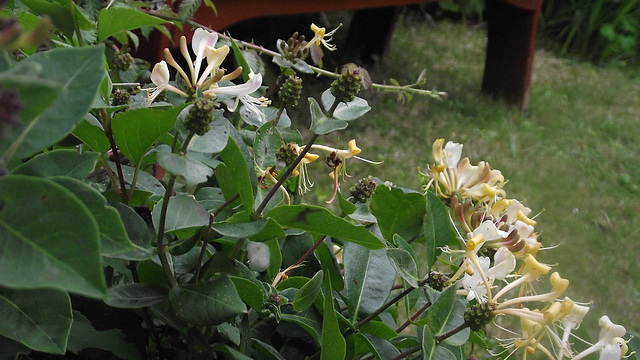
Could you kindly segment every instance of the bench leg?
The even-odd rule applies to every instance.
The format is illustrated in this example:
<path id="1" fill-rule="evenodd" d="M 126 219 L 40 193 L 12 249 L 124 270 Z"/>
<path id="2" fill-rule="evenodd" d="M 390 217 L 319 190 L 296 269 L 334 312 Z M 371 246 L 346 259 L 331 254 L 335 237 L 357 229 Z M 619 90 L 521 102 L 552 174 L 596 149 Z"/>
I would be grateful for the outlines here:
<path id="1" fill-rule="evenodd" d="M 540 9 L 532 11 L 519 8 L 500 0 L 487 1 L 488 39 L 484 74 L 482 84 L 482 91 L 489 95 L 505 99 L 509 103 L 515 104 L 524 109 L 528 106 L 529 91 L 535 48 L 535 43 L 540 13 Z"/>
<path id="2" fill-rule="evenodd" d="M 372 64 L 378 62 L 386 54 L 391 37 L 393 33 L 400 8 L 396 7 L 383 7 L 379 8 L 362 9 L 355 11 L 350 24 L 346 42 L 343 50 L 346 50 L 346 56 L 351 59 L 359 59 L 365 64 Z"/>

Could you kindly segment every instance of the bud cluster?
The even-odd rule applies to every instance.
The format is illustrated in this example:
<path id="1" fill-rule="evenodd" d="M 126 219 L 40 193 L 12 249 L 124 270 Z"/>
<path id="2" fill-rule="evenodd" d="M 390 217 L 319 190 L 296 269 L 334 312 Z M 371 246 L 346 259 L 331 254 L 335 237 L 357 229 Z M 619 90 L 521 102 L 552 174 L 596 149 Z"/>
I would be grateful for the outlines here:
<path id="1" fill-rule="evenodd" d="M 305 59 L 309 54 L 309 49 L 306 45 L 305 36 L 295 32 L 287 41 L 287 43 L 283 45 L 281 49 L 285 59 L 291 61 L 299 59 Z"/>
<path id="2" fill-rule="evenodd" d="M 129 70 L 134 62 L 134 60 L 133 56 L 129 53 L 123 50 L 121 50 L 114 55 L 113 60 L 112 60 L 115 68 L 121 71 Z"/>
<path id="3" fill-rule="evenodd" d="M 441 291 L 447 286 L 450 279 L 449 276 L 446 275 L 442 273 L 435 271 L 431 271 L 427 279 L 427 285 L 431 288 L 438 291 Z"/>
<path id="4" fill-rule="evenodd" d="M 112 96 L 111 105 L 115 106 L 124 105 L 128 104 L 130 102 L 131 96 L 128 91 L 127 91 L 123 89 L 113 89 L 112 94 Z"/>
<path id="5" fill-rule="evenodd" d="M 200 136 L 201 136 L 210 130 L 210 124 L 213 120 L 214 116 L 213 115 L 214 102 L 206 99 L 197 99 L 190 109 L 185 121 L 186 129 Z"/>
<path id="6" fill-rule="evenodd" d="M 357 69 L 349 68 L 344 68 L 342 73 L 331 85 L 331 94 L 339 101 L 347 103 L 352 101 L 355 99 L 355 95 L 362 89 L 362 77 Z"/>
<path id="7" fill-rule="evenodd" d="M 299 99 L 301 95 L 302 89 L 302 79 L 297 76 L 288 76 L 280 88 L 278 92 L 278 96 L 280 100 L 283 105 L 291 105 L 296 106 Z"/>
<path id="8" fill-rule="evenodd" d="M 277 161 L 282 162 L 287 166 L 291 165 L 294 162 L 298 155 L 298 151 L 299 147 L 296 143 L 289 143 L 280 147 L 280 148 L 276 154 Z"/>
<path id="9" fill-rule="evenodd" d="M 366 202 L 373 194 L 377 186 L 377 184 L 371 175 L 366 178 L 360 179 L 357 184 L 354 185 L 350 190 L 351 194 L 356 202 L 362 203 L 366 203 Z"/>
<path id="10" fill-rule="evenodd" d="M 484 328 L 487 324 L 491 322 L 495 316 L 495 312 L 496 306 L 487 302 L 483 303 L 478 303 L 470 306 L 465 310 L 464 317 L 465 323 L 474 331 L 478 331 Z"/>

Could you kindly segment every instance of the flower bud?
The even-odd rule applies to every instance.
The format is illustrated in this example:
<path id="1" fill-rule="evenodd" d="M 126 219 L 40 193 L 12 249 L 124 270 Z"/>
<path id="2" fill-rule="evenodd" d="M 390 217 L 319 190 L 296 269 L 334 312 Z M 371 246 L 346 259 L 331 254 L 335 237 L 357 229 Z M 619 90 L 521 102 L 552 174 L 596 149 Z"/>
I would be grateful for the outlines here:
<path id="1" fill-rule="evenodd" d="M 360 179 L 357 184 L 353 186 L 350 190 L 351 194 L 356 202 L 365 203 L 371 197 L 375 190 L 377 185 L 377 184 L 371 175 L 366 178 Z"/>
<path id="2" fill-rule="evenodd" d="M 495 305 L 487 303 L 483 303 L 479 304 L 475 304 L 469 307 L 465 310 L 464 317 L 465 323 L 474 331 L 478 331 L 484 328 L 487 324 L 491 322 L 495 316 Z"/>
<path id="3" fill-rule="evenodd" d="M 132 64 L 134 63 L 134 59 L 132 55 L 127 52 L 123 51 L 119 52 L 118 52 L 114 55 L 113 60 L 112 59 L 115 68 L 121 71 L 125 71 L 131 68 Z"/>
<path id="4" fill-rule="evenodd" d="M 302 89 L 302 79 L 296 76 L 289 76 L 280 88 L 278 92 L 278 96 L 280 100 L 283 105 L 291 105 L 296 106 L 299 99 L 301 95 Z"/>
<path id="5" fill-rule="evenodd" d="M 111 105 L 116 106 L 129 104 L 131 97 L 129 93 L 125 90 L 121 89 L 113 89 L 112 94 Z"/>
<path id="6" fill-rule="evenodd" d="M 197 99 L 190 109 L 185 121 L 186 128 L 191 132 L 191 131 L 200 136 L 201 136 L 210 130 L 210 124 L 213 120 L 214 116 L 213 114 L 214 102 L 206 99 Z"/>
<path id="7" fill-rule="evenodd" d="M 334 81 L 331 85 L 331 94 L 339 101 L 347 103 L 352 101 L 355 99 L 355 95 L 362 89 L 362 77 L 357 69 L 349 68 L 344 68 L 342 73 L 339 78 Z"/>
<path id="8" fill-rule="evenodd" d="M 446 275 L 439 272 L 431 271 L 427 279 L 427 285 L 433 289 L 438 291 L 442 291 L 447 285 L 450 279 L 449 276 Z"/>
<path id="9" fill-rule="evenodd" d="M 289 166 L 294 162 L 298 155 L 299 146 L 294 143 L 288 143 L 288 144 L 281 146 L 276 155 L 277 162 L 281 162 L 285 164 L 285 166 Z"/>

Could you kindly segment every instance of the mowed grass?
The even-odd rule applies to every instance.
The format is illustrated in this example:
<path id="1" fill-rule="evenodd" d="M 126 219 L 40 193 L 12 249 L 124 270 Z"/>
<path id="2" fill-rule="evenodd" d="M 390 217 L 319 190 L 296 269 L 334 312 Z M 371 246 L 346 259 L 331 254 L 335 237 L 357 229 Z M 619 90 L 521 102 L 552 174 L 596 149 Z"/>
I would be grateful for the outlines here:
<path id="1" fill-rule="evenodd" d="M 487 161 L 494 168 L 501 170 L 508 182 L 505 187 L 508 197 L 518 199 L 534 211 L 541 240 L 549 248 L 538 256 L 572 282 L 567 295 L 576 301 L 592 302 L 588 323 L 597 337 L 597 319 L 603 314 L 635 331 L 640 331 L 640 170 L 640 69 L 602 68 L 557 57 L 541 48 L 536 52 L 529 108 L 524 112 L 484 96 L 479 92 L 484 64 L 486 33 L 483 28 L 440 22 L 432 25 L 403 18 L 396 29 L 389 53 L 380 66 L 370 69 L 375 83 L 394 78 L 403 83 L 412 83 L 424 68 L 428 70 L 427 87 L 449 92 L 448 100 L 441 102 L 417 96 L 409 103 L 397 103 L 395 95 L 369 91 L 362 94 L 370 103 L 372 110 L 362 119 L 352 124 L 345 131 L 323 137 L 322 142 L 344 148 L 349 139 L 355 138 L 362 150 L 361 157 L 385 162 L 380 165 L 370 165 L 350 159 L 348 171 L 353 176 L 341 187 L 346 191 L 359 178 L 373 175 L 401 186 L 418 189 L 422 183 L 417 169 L 425 169 L 431 161 L 431 147 L 434 140 L 441 137 L 464 144 L 463 156 L 468 156 L 472 162 Z M 314 164 L 311 168 L 317 183 L 313 190 L 319 201 L 330 197 L 330 182 L 325 180 L 328 168 Z"/>

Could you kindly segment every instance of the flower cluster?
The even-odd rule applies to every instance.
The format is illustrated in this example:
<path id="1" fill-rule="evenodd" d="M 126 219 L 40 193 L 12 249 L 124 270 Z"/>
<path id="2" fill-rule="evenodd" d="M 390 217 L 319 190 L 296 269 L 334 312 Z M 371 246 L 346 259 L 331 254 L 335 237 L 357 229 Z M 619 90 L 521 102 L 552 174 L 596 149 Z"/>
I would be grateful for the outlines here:
<path id="1" fill-rule="evenodd" d="M 600 319 L 601 332 L 599 341 L 580 353 L 572 349 L 571 334 L 581 323 L 589 308 L 563 296 L 570 283 L 548 265 L 539 262 L 536 256 L 543 245 L 538 241 L 535 229 L 536 221 L 529 217 L 531 210 L 516 200 L 507 198 L 502 186 L 506 182 L 500 171 L 491 169 L 488 163 L 481 162 L 474 167 L 467 158 L 461 159 L 463 145 L 438 139 L 433 146 L 433 162 L 428 172 L 422 175 L 426 177 L 426 191 L 434 191 L 450 205 L 453 222 L 467 234 L 461 237 L 466 249 L 459 251 L 444 249 L 459 267 L 448 283 L 459 285 L 458 294 L 465 296 L 475 310 L 482 308 L 483 321 L 496 315 L 496 322 L 507 315 L 519 319 L 520 331 L 511 331 L 516 337 L 503 341 L 503 345 L 514 352 L 523 351 L 522 359 L 540 350 L 548 359 L 581 359 L 592 353 L 600 351 L 600 360 L 619 360 L 626 354 L 628 347 L 623 337 L 626 332 L 624 327 L 612 323 L 606 315 Z M 548 293 L 536 293 L 533 284 L 539 283 L 546 278 Z"/>
<path id="2" fill-rule="evenodd" d="M 164 50 L 165 59 L 156 64 L 153 69 L 150 78 L 155 87 L 148 89 L 147 105 L 151 104 L 163 91 L 171 91 L 189 100 L 200 96 L 213 99 L 219 96 L 227 96 L 236 99 L 228 107 L 228 111 L 235 111 L 240 102 L 244 107 L 241 115 L 245 121 L 251 125 L 260 126 L 266 122 L 266 117 L 260 108 L 269 105 L 270 101 L 263 97 L 254 97 L 253 94 L 262 86 L 262 75 L 251 71 L 248 75 L 248 81 L 239 85 L 222 86 L 221 82 L 233 80 L 239 77 L 243 72 L 243 68 L 239 67 L 227 74 L 225 69 L 221 65 L 230 51 L 229 45 L 225 45 L 215 48 L 219 36 L 198 27 L 193 34 L 191 46 L 195 59 L 190 55 L 186 39 L 183 35 L 180 39 L 179 49 L 186 62 L 189 74 L 175 61 L 169 49 Z M 168 65 L 174 68 L 188 86 L 184 90 L 170 83 L 170 74 Z M 207 65 L 202 71 L 202 65 L 205 60 Z"/>

